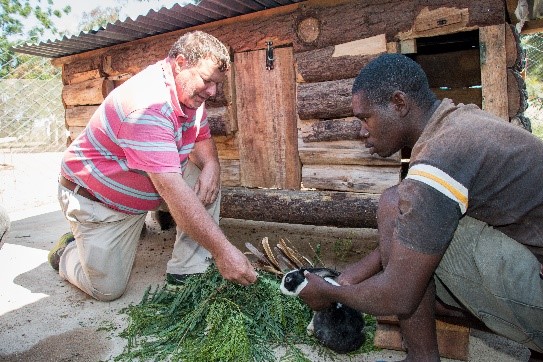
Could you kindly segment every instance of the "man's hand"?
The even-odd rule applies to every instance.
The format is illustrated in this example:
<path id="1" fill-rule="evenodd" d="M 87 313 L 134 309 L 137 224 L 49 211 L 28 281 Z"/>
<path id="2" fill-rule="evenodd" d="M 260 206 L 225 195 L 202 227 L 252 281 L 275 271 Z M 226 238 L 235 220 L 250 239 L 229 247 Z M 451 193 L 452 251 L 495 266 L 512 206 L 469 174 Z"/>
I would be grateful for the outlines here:
<path id="1" fill-rule="evenodd" d="M 312 310 L 316 311 L 325 309 L 331 306 L 335 301 L 327 297 L 327 292 L 332 288 L 336 287 L 329 283 L 319 276 L 312 273 L 304 272 L 304 274 L 309 283 L 303 288 L 299 295 L 299 296 Z"/>
<path id="2" fill-rule="evenodd" d="M 231 244 L 229 247 L 218 255 L 214 256 L 215 262 L 223 278 L 244 285 L 249 285 L 255 282 L 257 278 L 257 274 L 247 258 L 241 251 Z"/>
<path id="3" fill-rule="evenodd" d="M 213 203 L 216 199 L 220 191 L 220 167 L 212 164 L 206 164 L 202 170 L 195 185 L 194 186 L 194 190 L 200 200 L 205 207 Z"/>
<path id="4" fill-rule="evenodd" d="M 214 202 L 220 191 L 220 166 L 217 149 L 212 138 L 210 138 L 196 143 L 189 157 L 191 161 L 202 171 L 194 187 L 194 190 L 202 203 L 206 206 Z"/>

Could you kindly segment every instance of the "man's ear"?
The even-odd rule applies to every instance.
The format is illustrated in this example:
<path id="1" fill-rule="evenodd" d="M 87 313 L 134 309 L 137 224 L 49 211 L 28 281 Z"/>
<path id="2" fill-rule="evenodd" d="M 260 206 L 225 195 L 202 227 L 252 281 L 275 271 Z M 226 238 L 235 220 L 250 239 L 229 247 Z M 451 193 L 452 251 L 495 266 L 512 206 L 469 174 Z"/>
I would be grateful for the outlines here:
<path id="1" fill-rule="evenodd" d="M 178 55 L 175 59 L 177 70 L 179 71 L 185 68 L 187 64 L 187 62 L 186 58 L 182 55 Z"/>
<path id="2" fill-rule="evenodd" d="M 393 93 L 391 97 L 391 101 L 394 105 L 394 109 L 399 113 L 401 117 L 404 117 L 409 112 L 410 104 L 409 100 L 404 92 L 398 90 Z"/>

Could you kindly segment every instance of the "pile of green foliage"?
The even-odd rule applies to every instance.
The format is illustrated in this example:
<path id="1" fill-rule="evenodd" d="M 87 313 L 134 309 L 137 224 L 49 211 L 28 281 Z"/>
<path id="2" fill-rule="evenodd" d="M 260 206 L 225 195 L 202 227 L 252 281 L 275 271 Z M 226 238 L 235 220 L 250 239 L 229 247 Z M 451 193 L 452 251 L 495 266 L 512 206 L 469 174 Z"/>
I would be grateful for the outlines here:
<path id="1" fill-rule="evenodd" d="M 318 354 L 333 359 L 333 352 L 318 344 L 317 340 L 307 335 L 306 327 L 311 318 L 311 312 L 300 299 L 282 295 L 279 290 L 279 279 L 271 274 L 261 272 L 258 282 L 251 286 L 246 287 L 224 280 L 213 265 L 206 273 L 192 276 L 176 291 L 167 286 L 158 287 L 154 290 L 148 289 L 140 303 L 126 308 L 121 312 L 128 315 L 128 325 L 120 335 L 128 341 L 122 354 L 116 357 L 116 361 L 152 360 L 159 361 L 163 360 L 188 362 L 217 361 L 276 361 L 274 350 L 278 347 L 284 348 L 286 352 L 281 360 L 290 362 L 299 361 L 310 361 L 298 346 L 302 344 L 316 349 Z M 357 353 L 373 350 L 373 334 L 375 330 L 375 319 L 367 318 L 368 329 L 366 338 L 367 342 Z"/>

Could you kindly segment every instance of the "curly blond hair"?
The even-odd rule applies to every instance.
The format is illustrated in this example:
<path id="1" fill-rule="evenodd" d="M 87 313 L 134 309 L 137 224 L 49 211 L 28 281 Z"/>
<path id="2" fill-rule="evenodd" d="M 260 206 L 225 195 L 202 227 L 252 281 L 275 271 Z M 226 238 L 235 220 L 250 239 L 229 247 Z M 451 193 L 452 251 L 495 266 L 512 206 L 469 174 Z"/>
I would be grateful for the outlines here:
<path id="1" fill-rule="evenodd" d="M 192 66 L 197 64 L 199 60 L 210 57 L 217 63 L 221 72 L 223 72 L 227 70 L 230 64 L 230 55 L 228 49 L 223 43 L 213 36 L 201 31 L 194 31 L 183 34 L 174 44 L 170 50 L 168 56 L 173 59 L 180 55 L 181 55 L 186 59 L 189 66 Z"/>

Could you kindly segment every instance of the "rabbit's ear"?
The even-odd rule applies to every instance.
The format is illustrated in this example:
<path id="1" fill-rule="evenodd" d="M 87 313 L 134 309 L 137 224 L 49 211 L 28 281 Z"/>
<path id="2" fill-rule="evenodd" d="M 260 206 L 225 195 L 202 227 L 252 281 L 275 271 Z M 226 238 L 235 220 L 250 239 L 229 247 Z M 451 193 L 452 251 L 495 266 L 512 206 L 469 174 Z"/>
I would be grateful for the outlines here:
<path id="1" fill-rule="evenodd" d="M 333 269 L 327 268 L 321 267 L 323 268 L 308 268 L 307 270 L 312 273 L 316 274 L 322 277 L 323 278 L 330 278 L 332 279 L 338 277 L 341 273 Z"/>

